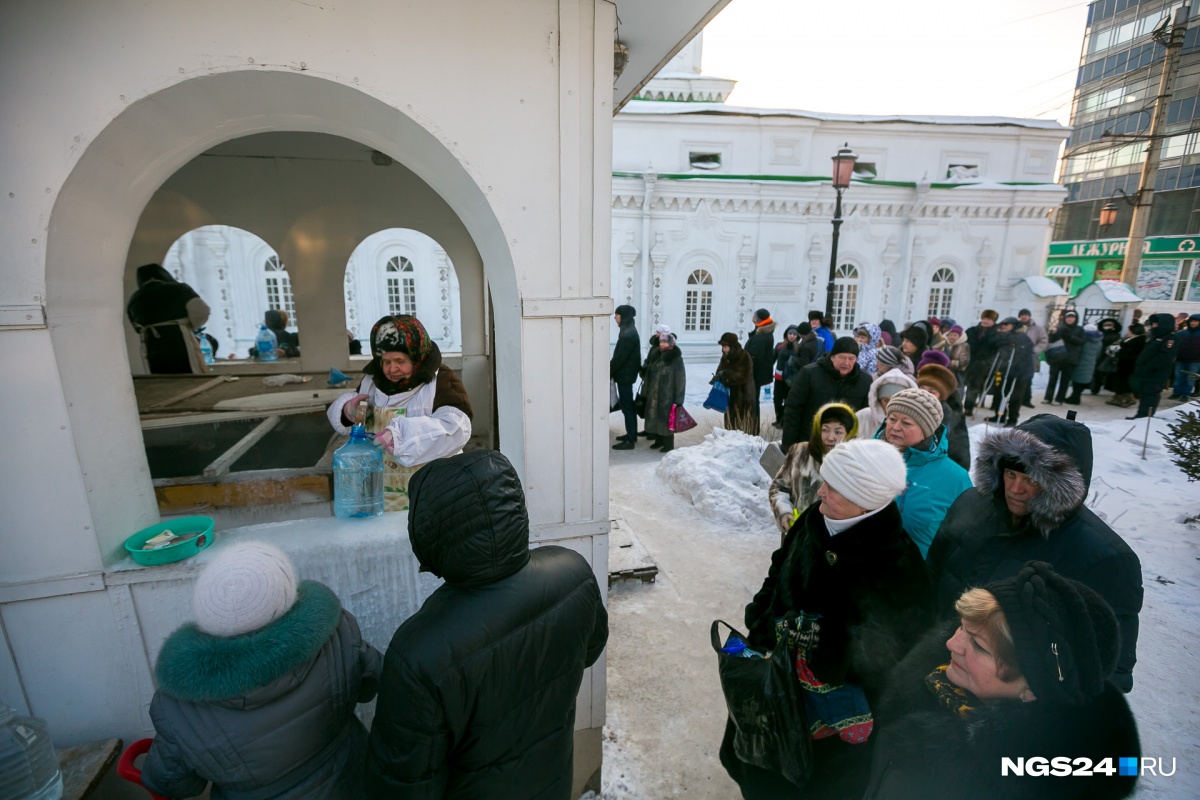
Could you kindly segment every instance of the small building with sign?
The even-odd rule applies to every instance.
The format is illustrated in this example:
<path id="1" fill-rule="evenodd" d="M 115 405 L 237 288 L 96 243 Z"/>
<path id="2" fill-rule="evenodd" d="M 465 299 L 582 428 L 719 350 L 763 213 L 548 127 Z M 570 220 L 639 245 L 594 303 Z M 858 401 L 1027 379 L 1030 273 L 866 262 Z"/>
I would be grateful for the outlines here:
<path id="1" fill-rule="evenodd" d="M 1200 236 L 1159 236 L 1144 240 L 1143 258 L 1135 286 L 1129 287 L 1141 301 L 1137 306 L 1147 313 L 1184 311 L 1190 314 L 1200 312 L 1200 252 L 1197 252 Z M 1050 243 L 1044 276 L 1056 281 L 1072 296 L 1078 298 L 1085 288 L 1099 281 L 1120 282 L 1127 240 L 1123 239 L 1060 241 Z"/>

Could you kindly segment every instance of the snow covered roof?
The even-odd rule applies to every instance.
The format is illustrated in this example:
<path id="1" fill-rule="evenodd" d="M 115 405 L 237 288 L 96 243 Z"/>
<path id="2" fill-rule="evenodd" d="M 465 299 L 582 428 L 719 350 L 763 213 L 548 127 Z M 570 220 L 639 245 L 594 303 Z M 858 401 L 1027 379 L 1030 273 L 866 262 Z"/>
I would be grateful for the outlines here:
<path id="1" fill-rule="evenodd" d="M 1045 297 L 1062 296 L 1070 294 L 1059 283 L 1047 277 L 1041 276 L 1026 276 L 1019 279 L 1018 284 L 1024 281 L 1032 294 L 1038 297 Z"/>
<path id="2" fill-rule="evenodd" d="M 882 115 L 862 115 L 827 113 L 793 109 L 771 109 L 731 106 L 719 103 L 692 103 L 682 104 L 675 102 L 634 100 L 625 105 L 619 113 L 630 115 L 710 114 L 735 116 L 804 118 L 832 122 L 871 123 L 904 123 L 937 125 L 1010 126 L 1067 132 L 1071 129 L 1052 120 L 988 116 Z"/>
<path id="3" fill-rule="evenodd" d="M 1136 303 L 1142 300 L 1128 285 L 1119 281 L 1111 280 L 1100 280 L 1093 283 L 1109 302 L 1118 303 Z"/>

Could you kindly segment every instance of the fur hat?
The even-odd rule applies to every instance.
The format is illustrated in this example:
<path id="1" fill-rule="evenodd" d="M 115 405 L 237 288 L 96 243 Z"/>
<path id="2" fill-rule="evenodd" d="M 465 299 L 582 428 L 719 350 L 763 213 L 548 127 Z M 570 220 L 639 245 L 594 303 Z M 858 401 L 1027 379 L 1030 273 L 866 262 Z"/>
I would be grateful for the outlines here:
<path id="1" fill-rule="evenodd" d="M 872 439 L 852 439 L 837 445 L 824 457 L 820 469 L 821 478 L 835 490 L 853 503 L 869 511 L 873 511 L 885 506 L 907 487 L 906 465 L 899 452 L 893 447 L 881 441 Z"/>
<path id="2" fill-rule="evenodd" d="M 810 323 L 814 319 L 819 321 L 823 320 L 824 314 L 822 311 L 816 310 L 810 310 L 808 313 L 807 318 Z"/>
<path id="3" fill-rule="evenodd" d="M 950 362 L 950 357 L 941 351 L 931 349 L 924 352 L 921 357 L 916 366 L 918 375 L 923 367 L 928 364 L 936 364 L 944 367 L 948 367 Z"/>
<path id="4" fill-rule="evenodd" d="M 957 333 L 961 335 L 965 332 L 962 327 L 956 324 L 949 327 L 948 333 Z"/>
<path id="5" fill-rule="evenodd" d="M 986 309 L 980 314 L 981 319 L 989 319 L 994 322 L 999 319 L 999 314 L 994 310 L 990 309 Z"/>
<path id="6" fill-rule="evenodd" d="M 899 369 L 906 374 L 911 376 L 914 371 L 911 360 L 897 347 L 892 345 L 880 346 L 876 353 L 876 360 L 878 367 L 878 373 L 882 373 L 894 368 Z"/>
<path id="7" fill-rule="evenodd" d="M 935 388 L 938 396 L 942 398 L 950 398 L 957 390 L 957 380 L 954 374 L 946 366 L 934 363 L 927 363 L 918 370 L 917 384 L 919 388 L 929 391 L 929 387 Z"/>
<path id="8" fill-rule="evenodd" d="M 614 313 L 621 316 L 622 321 L 635 319 L 636 315 L 636 309 L 631 305 L 624 304 L 614 308 Z"/>
<path id="9" fill-rule="evenodd" d="M 1039 701 L 1079 704 L 1103 691 L 1106 680 L 1115 667 L 1119 649 L 1119 633 L 1115 615 L 1099 594 L 1083 584 L 1056 574 L 1048 563 L 1030 560 L 1015 577 L 987 584 L 984 588 L 994 596 L 1004 612 L 1016 651 L 1019 668 Z"/>
<path id="10" fill-rule="evenodd" d="M 844 353 L 851 354 L 857 357 L 860 351 L 860 348 L 856 340 L 852 337 L 839 337 L 835 342 L 830 353 L 831 357 Z"/>
<path id="11" fill-rule="evenodd" d="M 731 332 L 724 332 L 718 340 L 718 344 L 724 346 L 728 346 L 733 350 L 741 349 L 741 346 L 736 335 Z"/>
<path id="12" fill-rule="evenodd" d="M 193 591 L 193 610 L 199 630 L 214 636 L 231 637 L 259 630 L 285 614 L 294 604 L 297 594 L 297 582 L 294 569 L 288 557 L 276 547 L 262 542 L 246 542 L 231 545 L 218 554 L 199 575 Z"/>
<path id="13" fill-rule="evenodd" d="M 894 412 L 902 413 L 910 417 L 916 422 L 925 438 L 929 438 L 943 421 L 943 414 L 941 403 L 938 398 L 926 390 L 919 388 L 915 389 L 906 389 L 891 397 L 887 410 L 889 415 Z"/>

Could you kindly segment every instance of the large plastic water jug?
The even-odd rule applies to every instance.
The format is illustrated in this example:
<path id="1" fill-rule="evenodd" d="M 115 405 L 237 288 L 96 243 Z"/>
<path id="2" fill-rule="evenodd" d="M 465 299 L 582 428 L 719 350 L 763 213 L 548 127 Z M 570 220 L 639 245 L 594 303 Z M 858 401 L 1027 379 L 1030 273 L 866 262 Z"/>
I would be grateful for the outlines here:
<path id="1" fill-rule="evenodd" d="M 362 423 L 353 426 L 350 440 L 333 454 L 334 493 L 334 515 L 340 518 L 356 518 L 380 515 L 384 509 L 383 486 L 384 463 L 382 451 L 371 442 L 366 433 Z"/>
<path id="2" fill-rule="evenodd" d="M 37 718 L 21 716 L 8 706 L 0 703 L 0 798 L 7 800 L 58 800 L 63 794 L 63 782 L 56 755 L 45 722 Z"/>
<path id="3" fill-rule="evenodd" d="M 263 324 L 260 328 L 256 338 L 256 351 L 258 359 L 265 362 L 277 360 L 277 338 L 274 333 Z"/>
<path id="4" fill-rule="evenodd" d="M 214 364 L 214 356 L 211 343 L 203 332 L 197 332 L 196 336 L 198 340 L 201 354 L 205 364 L 210 365 Z"/>

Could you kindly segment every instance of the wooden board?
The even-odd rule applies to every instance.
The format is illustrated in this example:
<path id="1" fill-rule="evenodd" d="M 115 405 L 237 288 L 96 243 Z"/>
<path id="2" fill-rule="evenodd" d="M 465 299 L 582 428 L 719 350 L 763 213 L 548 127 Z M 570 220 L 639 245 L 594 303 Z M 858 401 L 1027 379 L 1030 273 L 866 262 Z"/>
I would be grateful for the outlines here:
<path id="1" fill-rule="evenodd" d="M 212 406 L 215 411 L 259 411 L 270 412 L 279 410 L 327 405 L 347 391 L 346 389 L 333 389 L 325 388 L 261 394 L 223 400 Z"/>

